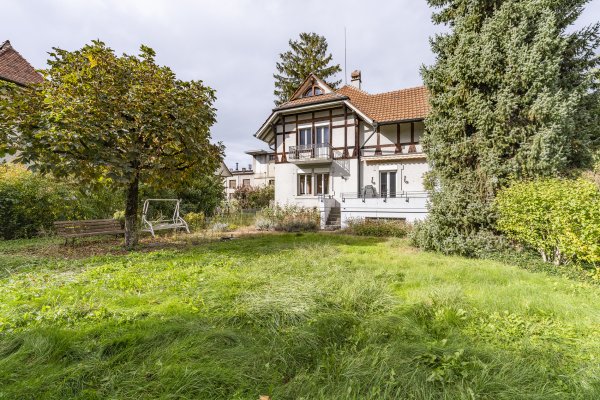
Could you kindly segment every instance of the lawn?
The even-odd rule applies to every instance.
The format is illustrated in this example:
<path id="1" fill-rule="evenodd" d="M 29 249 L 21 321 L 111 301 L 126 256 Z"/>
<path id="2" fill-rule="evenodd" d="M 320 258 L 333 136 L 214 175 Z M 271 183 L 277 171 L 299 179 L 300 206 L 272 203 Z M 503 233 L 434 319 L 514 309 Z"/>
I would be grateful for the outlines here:
<path id="1" fill-rule="evenodd" d="M 381 240 L 330 234 L 254 235 L 225 242 L 206 243 L 190 241 L 175 247 L 148 247 L 133 253 L 122 253 L 114 243 L 80 244 L 77 252 L 62 248 L 56 240 L 0 242 L 0 394 L 0 399 L 257 399 L 260 393 L 275 399 L 600 399 L 600 288 L 491 261 L 472 260 L 418 252 L 402 240 Z M 113 255 L 86 255 L 88 246 L 103 246 Z"/>

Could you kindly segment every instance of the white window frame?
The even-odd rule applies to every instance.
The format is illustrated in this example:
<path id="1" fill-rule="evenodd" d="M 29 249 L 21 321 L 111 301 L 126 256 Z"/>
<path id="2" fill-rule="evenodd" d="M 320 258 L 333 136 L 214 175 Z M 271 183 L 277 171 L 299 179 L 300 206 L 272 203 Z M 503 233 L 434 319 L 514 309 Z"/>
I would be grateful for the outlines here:
<path id="1" fill-rule="evenodd" d="M 303 127 L 299 126 L 298 129 L 298 145 L 301 146 L 308 146 L 312 145 L 312 126 L 305 126 Z M 309 134 L 305 137 L 309 139 L 308 142 L 302 143 L 302 139 L 305 133 Z"/>
<path id="2" fill-rule="evenodd" d="M 395 198 L 398 194 L 398 175 L 397 170 L 385 170 L 381 169 L 379 172 L 379 191 L 381 196 L 384 196 L 383 184 L 382 175 L 385 174 L 386 178 L 386 183 L 385 181 L 386 188 L 385 193 L 385 197 Z M 394 192 L 390 191 L 392 181 L 394 184 Z M 392 175 L 393 173 L 396 179 L 392 180 Z"/>
<path id="3" fill-rule="evenodd" d="M 297 197 L 316 197 L 322 195 L 328 195 L 331 191 L 332 180 L 331 179 L 331 173 L 329 171 L 325 172 L 297 173 Z M 321 182 L 321 186 L 323 189 L 323 193 L 318 193 L 318 188 L 319 186 L 317 182 L 319 178 Z M 310 184 L 307 183 L 306 177 L 310 177 Z"/>
<path id="4" fill-rule="evenodd" d="M 314 173 L 314 177 L 313 179 L 315 187 L 315 188 L 314 192 L 316 196 L 323 195 L 328 195 L 330 191 L 329 188 L 331 178 L 330 177 L 330 173 L 328 172 L 324 172 L 320 173 Z M 323 189 L 323 193 L 318 193 L 318 185 L 319 179 L 321 182 L 321 188 Z M 327 179 L 325 179 L 325 176 L 327 176 Z"/>
<path id="5" fill-rule="evenodd" d="M 298 173 L 297 176 L 297 196 L 313 196 L 313 178 L 312 173 Z M 307 181 L 307 178 L 310 178 L 310 182 Z"/>
<path id="6" fill-rule="evenodd" d="M 331 130 L 328 122 L 327 124 L 323 124 L 315 125 L 315 140 L 316 144 L 330 144 L 331 142 Z M 323 134 L 323 131 L 320 132 L 320 129 L 326 129 L 327 131 L 327 141 L 319 141 L 323 139 L 319 137 Z"/>

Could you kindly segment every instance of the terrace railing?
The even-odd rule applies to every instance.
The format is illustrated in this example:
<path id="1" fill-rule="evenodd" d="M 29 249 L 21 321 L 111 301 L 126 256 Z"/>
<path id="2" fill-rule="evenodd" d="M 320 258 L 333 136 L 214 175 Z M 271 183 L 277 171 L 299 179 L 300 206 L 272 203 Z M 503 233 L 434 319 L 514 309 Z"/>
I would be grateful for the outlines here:
<path id="1" fill-rule="evenodd" d="M 333 156 L 332 149 L 330 144 L 312 144 L 308 145 L 304 145 L 290 146 L 289 151 L 287 157 L 289 161 L 299 161 L 322 160 L 331 160 Z"/>
<path id="2" fill-rule="evenodd" d="M 361 199 L 364 203 L 372 199 L 380 200 L 381 198 L 385 202 L 391 199 L 404 199 L 404 201 L 409 202 L 411 198 L 428 198 L 428 192 L 424 191 L 410 191 L 380 192 L 370 189 L 363 189 L 360 193 L 354 192 L 345 192 L 341 193 L 342 204 L 347 199 Z"/>

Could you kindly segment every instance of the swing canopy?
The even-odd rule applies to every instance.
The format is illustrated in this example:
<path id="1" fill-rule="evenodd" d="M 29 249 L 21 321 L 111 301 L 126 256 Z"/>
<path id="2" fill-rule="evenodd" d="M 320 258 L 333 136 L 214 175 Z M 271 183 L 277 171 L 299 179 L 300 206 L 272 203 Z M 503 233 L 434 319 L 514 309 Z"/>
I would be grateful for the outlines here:
<path id="1" fill-rule="evenodd" d="M 153 237 L 155 236 L 155 231 L 169 229 L 185 229 L 188 234 L 189 232 L 189 228 L 187 223 L 180 215 L 180 199 L 146 199 L 143 206 L 142 221 L 142 232 L 150 232 Z"/>

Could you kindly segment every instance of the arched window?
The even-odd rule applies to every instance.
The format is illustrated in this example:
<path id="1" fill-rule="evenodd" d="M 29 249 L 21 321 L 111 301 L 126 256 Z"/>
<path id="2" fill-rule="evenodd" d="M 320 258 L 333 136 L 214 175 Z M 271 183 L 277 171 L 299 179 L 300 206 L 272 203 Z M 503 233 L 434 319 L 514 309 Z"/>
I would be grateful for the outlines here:
<path id="1" fill-rule="evenodd" d="M 314 85 L 312 86 L 306 90 L 302 97 L 309 97 L 321 95 L 323 94 L 323 92 L 322 88 L 316 85 Z"/>

